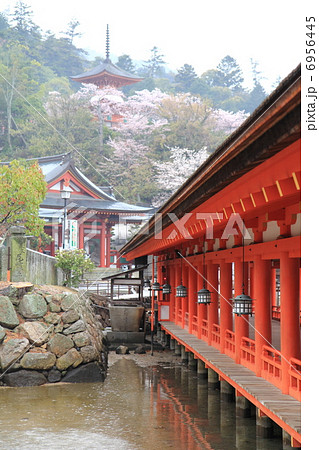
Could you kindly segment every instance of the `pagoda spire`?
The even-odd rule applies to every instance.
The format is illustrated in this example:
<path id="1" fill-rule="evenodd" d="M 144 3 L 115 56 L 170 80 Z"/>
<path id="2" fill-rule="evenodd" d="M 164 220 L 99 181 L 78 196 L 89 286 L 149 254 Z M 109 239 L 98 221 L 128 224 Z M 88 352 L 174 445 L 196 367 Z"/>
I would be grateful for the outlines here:
<path id="1" fill-rule="evenodd" d="M 109 24 L 107 24 L 106 35 L 106 60 L 107 62 L 110 58 L 109 59 L 110 53 L 110 48 L 109 31 Z"/>

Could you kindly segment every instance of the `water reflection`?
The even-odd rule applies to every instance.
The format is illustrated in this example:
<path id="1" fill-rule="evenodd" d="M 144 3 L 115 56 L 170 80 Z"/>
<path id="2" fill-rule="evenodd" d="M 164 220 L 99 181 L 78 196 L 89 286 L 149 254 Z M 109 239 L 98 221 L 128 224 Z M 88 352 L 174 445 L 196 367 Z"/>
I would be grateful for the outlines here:
<path id="1" fill-rule="evenodd" d="M 236 418 L 235 405 L 221 402 L 218 391 L 212 391 L 207 388 L 207 383 L 198 379 L 195 373 L 182 366 L 175 367 L 166 364 L 145 368 L 139 366 L 128 356 L 121 359 L 110 367 L 105 383 L 52 385 L 24 388 L 0 388 L 1 413 L 0 418 L 0 449 L 7 449 L 79 449 L 165 449 L 172 448 L 177 450 L 218 449 L 234 449 L 247 450 L 259 448 L 273 450 L 282 448 L 281 440 L 255 440 L 255 419 Z"/>

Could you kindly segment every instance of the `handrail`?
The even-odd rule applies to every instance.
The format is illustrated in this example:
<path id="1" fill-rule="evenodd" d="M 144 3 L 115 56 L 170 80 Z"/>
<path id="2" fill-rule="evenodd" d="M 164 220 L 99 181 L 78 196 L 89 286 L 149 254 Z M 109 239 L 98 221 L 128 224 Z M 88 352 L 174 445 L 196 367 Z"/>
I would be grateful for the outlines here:
<path id="1" fill-rule="evenodd" d="M 197 316 L 193 316 L 192 323 L 192 334 L 196 334 L 197 336 L 198 326 L 198 318 Z"/>
<path id="2" fill-rule="evenodd" d="M 213 324 L 212 327 L 212 336 L 211 345 L 216 348 L 219 349 L 220 349 L 220 326 L 217 324 Z"/>
<path id="3" fill-rule="evenodd" d="M 273 305 L 272 308 L 272 318 L 276 320 L 280 320 L 281 316 L 281 308 L 282 307 L 278 306 Z"/>
<path id="4" fill-rule="evenodd" d="M 262 354 L 261 358 L 262 362 L 262 366 L 261 373 L 262 377 L 269 381 L 276 386 L 281 389 L 282 387 L 282 372 L 281 357 L 281 353 L 273 348 L 266 345 L 264 345 L 262 349 Z"/>
<path id="5" fill-rule="evenodd" d="M 301 361 L 295 358 L 290 358 L 289 363 L 290 363 L 289 370 L 290 381 L 289 386 L 289 394 L 298 400 L 301 401 Z"/>
<path id="6" fill-rule="evenodd" d="M 256 347 L 255 342 L 255 341 L 247 337 L 242 337 L 240 348 L 240 361 L 242 365 L 253 371 L 255 370 Z"/>
<path id="7" fill-rule="evenodd" d="M 228 329 L 226 329 L 225 334 L 225 354 L 227 354 L 229 356 L 234 357 L 235 353 L 235 347 L 236 349 L 235 342 L 235 333 L 232 331 Z"/>
<path id="8" fill-rule="evenodd" d="M 208 342 L 208 321 L 204 319 L 202 320 L 201 335 L 201 336 L 204 341 Z"/>

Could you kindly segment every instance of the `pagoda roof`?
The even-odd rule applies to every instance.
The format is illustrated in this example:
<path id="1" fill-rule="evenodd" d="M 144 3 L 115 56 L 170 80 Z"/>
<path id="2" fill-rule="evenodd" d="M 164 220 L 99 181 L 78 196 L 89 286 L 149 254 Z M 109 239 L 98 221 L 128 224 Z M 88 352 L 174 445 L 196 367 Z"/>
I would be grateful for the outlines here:
<path id="1" fill-rule="evenodd" d="M 75 81 L 86 83 L 101 84 L 102 79 L 109 81 L 104 84 L 126 85 L 135 83 L 143 80 L 143 79 L 120 68 L 113 64 L 109 58 L 105 58 L 104 62 L 85 72 L 78 75 L 72 76 L 70 78 Z"/>

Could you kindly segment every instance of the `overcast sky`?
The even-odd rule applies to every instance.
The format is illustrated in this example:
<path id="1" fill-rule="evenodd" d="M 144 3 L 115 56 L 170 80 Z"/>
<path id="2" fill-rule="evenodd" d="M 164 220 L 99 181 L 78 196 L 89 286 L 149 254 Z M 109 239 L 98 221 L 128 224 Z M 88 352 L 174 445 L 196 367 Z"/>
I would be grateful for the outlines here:
<path id="1" fill-rule="evenodd" d="M 193 66 L 198 75 L 211 68 L 215 68 L 221 59 L 228 54 L 236 59 L 243 69 L 247 84 L 250 80 L 250 57 L 259 62 L 259 68 L 266 78 L 262 83 L 268 91 L 279 76 L 283 79 L 301 60 L 301 32 L 303 25 L 303 15 L 295 3 L 287 0 L 268 0 L 264 2 L 253 0 L 195 0 L 118 0 L 114 1 L 102 0 L 24 0 L 34 11 L 34 20 L 44 31 L 50 30 L 57 34 L 66 29 L 69 21 L 74 18 L 80 22 L 83 35 L 74 42 L 78 46 L 84 48 L 97 55 L 105 56 L 105 40 L 106 24 L 110 26 L 111 55 L 129 54 L 133 60 L 148 60 L 152 46 L 157 46 L 171 69 L 176 70 L 186 63 Z M 0 0 L 1 11 L 7 8 L 12 11 L 16 0 Z"/>

